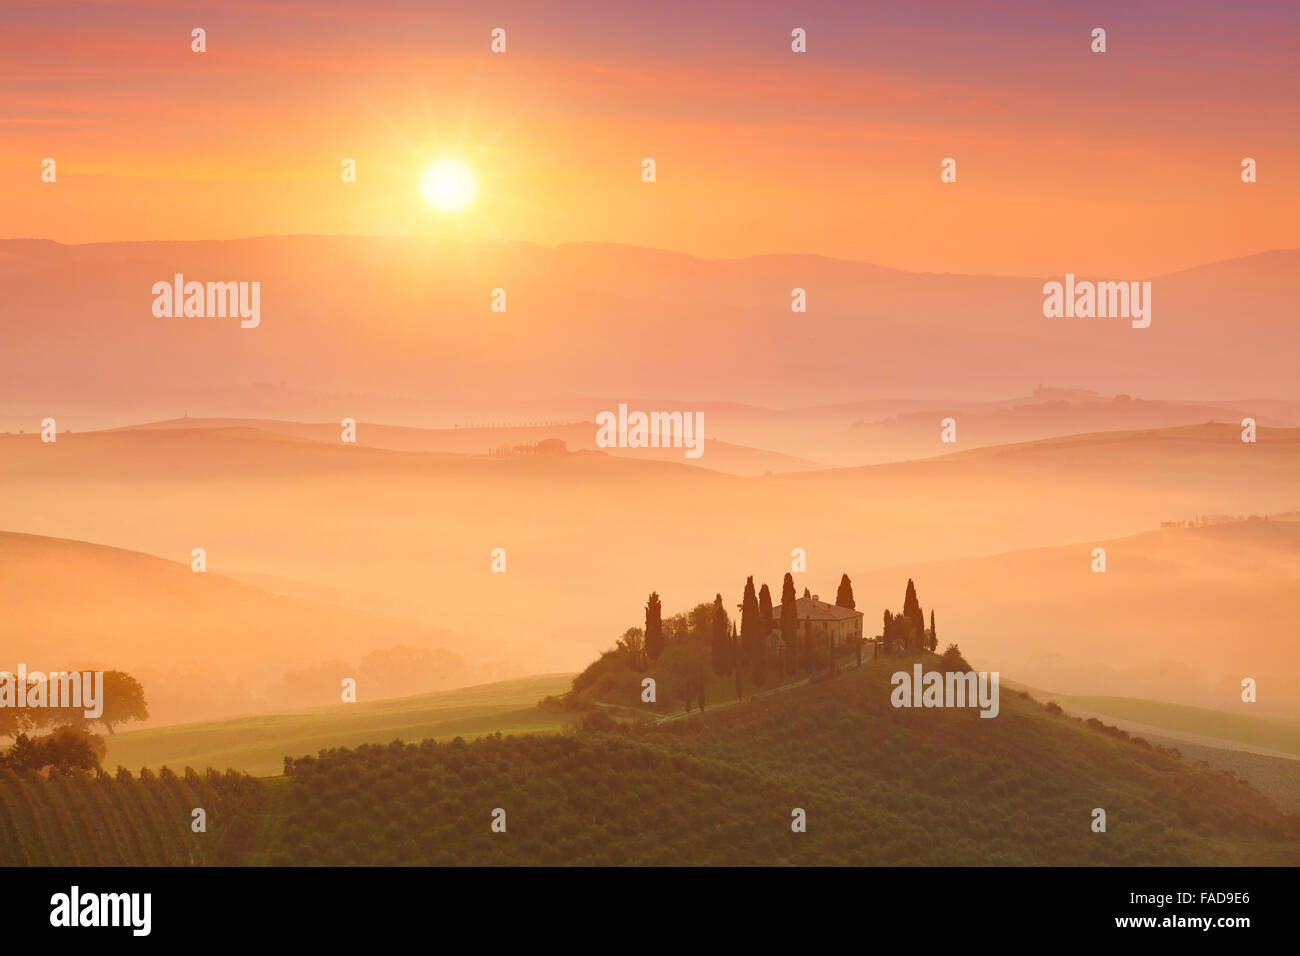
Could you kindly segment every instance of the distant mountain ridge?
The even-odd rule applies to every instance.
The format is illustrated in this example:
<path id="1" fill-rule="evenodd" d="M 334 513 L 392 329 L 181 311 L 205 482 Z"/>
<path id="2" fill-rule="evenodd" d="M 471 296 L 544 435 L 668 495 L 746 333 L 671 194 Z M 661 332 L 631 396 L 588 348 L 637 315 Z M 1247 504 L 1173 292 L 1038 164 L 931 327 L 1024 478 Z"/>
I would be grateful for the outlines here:
<path id="1" fill-rule="evenodd" d="M 1043 278 L 917 274 L 812 255 L 712 261 L 669 252 L 603 244 L 574 244 L 554 248 L 502 242 L 437 243 L 413 238 L 273 237 L 224 241 L 115 243 L 69 246 L 34 240 L 0 241 L 1 403 L 29 415 L 40 409 L 118 407 L 137 419 L 175 416 L 178 407 L 204 413 L 292 419 L 294 412 L 274 406 L 274 388 L 394 395 L 485 403 L 564 395 L 671 394 L 758 404 L 829 404 L 902 394 L 983 397 L 1029 392 L 1039 381 L 1062 382 L 1106 393 L 1300 398 L 1293 357 L 1300 351 L 1300 325 L 1292 321 L 1300 292 L 1300 250 L 1280 250 L 1181 271 L 1153 279 L 1151 328 L 1137 330 L 1118 320 L 1043 318 Z M 179 273 L 194 281 L 259 281 L 262 324 L 250 330 L 227 318 L 154 318 L 151 287 Z M 216 403 L 253 383 L 268 383 L 268 407 L 231 409 Z M 188 409 L 183 398 L 207 390 L 211 405 Z M 792 290 L 806 290 L 807 312 L 791 312 Z M 506 291 L 506 312 L 492 312 L 493 289 Z M 1105 276 L 1121 282 L 1151 277 Z"/>

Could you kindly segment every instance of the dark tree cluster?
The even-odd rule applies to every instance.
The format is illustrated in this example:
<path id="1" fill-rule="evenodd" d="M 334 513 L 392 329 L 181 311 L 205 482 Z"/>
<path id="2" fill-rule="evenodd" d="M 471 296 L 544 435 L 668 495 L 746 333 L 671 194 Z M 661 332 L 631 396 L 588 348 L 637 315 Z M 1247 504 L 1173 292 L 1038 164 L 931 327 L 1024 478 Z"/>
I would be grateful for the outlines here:
<path id="1" fill-rule="evenodd" d="M 49 767 L 66 774 L 97 769 L 106 751 L 104 743 L 90 728 L 99 723 L 111 734 L 115 725 L 131 720 L 143 720 L 149 718 L 143 688 L 137 680 L 124 672 L 109 671 L 104 673 L 100 717 L 87 718 L 84 707 L 62 706 L 0 706 L 0 737 L 14 737 L 13 744 L 0 753 L 0 769 L 19 771 L 41 771 Z M 57 699 L 48 679 L 43 682 L 28 684 L 26 700 L 38 700 L 48 703 Z"/>
<path id="2" fill-rule="evenodd" d="M 0 767 L 18 771 L 39 771 L 49 767 L 64 773 L 97 769 L 106 750 L 101 738 L 80 728 L 64 726 L 47 735 L 32 738 L 22 733 L 18 734 L 14 744 L 0 756 Z"/>
<path id="3" fill-rule="evenodd" d="M 893 614 L 887 608 L 883 613 L 883 631 L 881 637 L 882 647 L 885 653 L 898 654 L 916 653 L 924 650 L 935 651 L 937 647 L 937 635 L 934 624 L 934 611 L 930 616 L 930 627 L 926 627 L 924 614 L 921 608 L 913 580 L 909 578 L 906 588 L 903 611 L 899 614 Z"/>

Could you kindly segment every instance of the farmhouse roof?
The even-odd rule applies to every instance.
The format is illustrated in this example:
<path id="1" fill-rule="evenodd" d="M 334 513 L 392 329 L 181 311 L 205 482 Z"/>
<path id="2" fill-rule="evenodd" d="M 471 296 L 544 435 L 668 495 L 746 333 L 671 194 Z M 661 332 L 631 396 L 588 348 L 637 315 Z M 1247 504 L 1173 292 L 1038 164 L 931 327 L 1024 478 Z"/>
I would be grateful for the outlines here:
<path id="1" fill-rule="evenodd" d="M 797 620 L 826 621 L 844 620 L 862 616 L 862 612 L 838 606 L 824 602 L 814 597 L 802 597 L 795 600 Z M 779 621 L 781 614 L 781 604 L 773 607 L 773 618 Z"/>

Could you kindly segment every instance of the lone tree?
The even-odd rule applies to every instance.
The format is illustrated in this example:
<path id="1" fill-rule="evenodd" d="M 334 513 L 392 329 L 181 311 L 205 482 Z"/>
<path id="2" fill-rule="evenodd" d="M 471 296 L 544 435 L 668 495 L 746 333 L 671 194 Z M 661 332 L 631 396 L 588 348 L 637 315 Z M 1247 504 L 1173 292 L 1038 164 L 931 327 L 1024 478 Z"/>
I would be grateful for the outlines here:
<path id="1" fill-rule="evenodd" d="M 0 706 L 0 736 L 14 736 L 48 727 L 68 727 L 89 732 L 89 728 L 96 723 L 102 724 L 109 734 L 113 734 L 115 725 L 134 720 L 143 721 L 149 718 L 144 689 L 138 680 L 126 672 L 112 670 L 103 672 L 102 694 L 100 701 L 100 717 L 86 717 L 84 706 L 74 706 L 66 699 L 66 690 L 60 691 L 63 680 L 52 675 L 39 684 L 30 685 L 27 707 Z M 54 701 L 57 693 L 60 706 L 48 706 L 31 703 L 38 699 L 48 702 Z M 89 703 L 89 698 L 83 698 L 83 703 Z M 54 686 L 57 678 L 61 687 Z M 62 737 L 58 744 L 64 746 Z"/>
<path id="2" fill-rule="evenodd" d="M 104 673 L 103 688 L 103 707 L 101 716 L 87 721 L 87 723 L 101 723 L 107 730 L 110 735 L 114 734 L 114 725 L 134 720 L 147 720 L 149 716 L 143 687 L 137 679 L 122 671 L 108 671 Z"/>
<path id="3" fill-rule="evenodd" d="M 664 648 L 664 642 L 662 626 L 662 610 L 660 598 L 657 592 L 651 592 L 646 607 L 646 622 L 644 632 L 644 647 L 647 658 L 652 662 L 657 661 Z"/>
<path id="4" fill-rule="evenodd" d="M 758 603 L 754 588 L 753 577 L 749 576 L 746 583 L 741 608 L 741 642 L 743 657 L 747 662 L 754 659 L 759 631 L 758 626 Z"/>
<path id="5" fill-rule="evenodd" d="M 937 647 L 937 632 L 935 626 L 935 617 L 933 608 L 930 614 L 929 645 L 930 652 L 936 651 Z"/>
<path id="6" fill-rule="evenodd" d="M 846 572 L 842 576 L 837 593 L 836 601 L 836 605 L 840 607 L 847 608 L 852 610 L 856 608 L 852 587 L 852 583 Z"/>
<path id="7" fill-rule="evenodd" d="M 734 665 L 731 641 L 728 634 L 729 622 L 720 592 L 715 598 L 712 608 L 712 622 L 711 646 L 713 672 L 721 676 L 730 676 Z"/>
<path id="8" fill-rule="evenodd" d="M 788 572 L 784 576 L 782 596 L 780 624 L 785 667 L 792 674 L 798 672 L 799 650 L 797 646 L 798 634 L 798 622 L 795 589 L 792 574 Z"/>

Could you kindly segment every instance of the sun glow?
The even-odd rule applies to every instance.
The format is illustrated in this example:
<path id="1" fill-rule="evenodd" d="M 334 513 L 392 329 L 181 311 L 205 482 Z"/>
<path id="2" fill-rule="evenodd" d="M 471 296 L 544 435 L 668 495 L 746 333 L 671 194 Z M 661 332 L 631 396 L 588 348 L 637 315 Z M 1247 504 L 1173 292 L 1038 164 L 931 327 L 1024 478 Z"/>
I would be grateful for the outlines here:
<path id="1" fill-rule="evenodd" d="M 477 192 L 476 178 L 470 168 L 458 160 L 444 159 L 429 166 L 421 176 L 420 191 L 428 205 L 442 212 L 454 212 L 462 209 L 472 202 Z"/>

